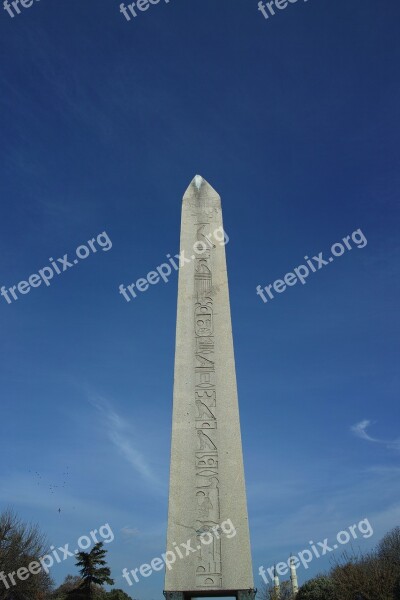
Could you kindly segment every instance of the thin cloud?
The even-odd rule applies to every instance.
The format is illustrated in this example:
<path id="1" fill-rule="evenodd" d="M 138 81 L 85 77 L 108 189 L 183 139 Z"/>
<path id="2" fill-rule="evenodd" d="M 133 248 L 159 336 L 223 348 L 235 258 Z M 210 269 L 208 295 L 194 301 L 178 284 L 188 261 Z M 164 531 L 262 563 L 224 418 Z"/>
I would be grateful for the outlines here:
<path id="1" fill-rule="evenodd" d="M 128 537 L 132 537 L 136 536 L 140 533 L 138 529 L 136 528 L 131 527 L 127 526 L 124 526 L 121 530 L 124 536 Z"/>
<path id="2" fill-rule="evenodd" d="M 351 427 L 351 431 L 358 437 L 365 440 L 379 443 L 379 440 L 372 438 L 371 436 L 367 434 L 366 429 L 371 425 L 371 421 L 368 420 L 364 420 L 356 424 Z"/>
<path id="3" fill-rule="evenodd" d="M 97 396 L 89 395 L 89 403 L 98 411 L 102 418 L 102 422 L 106 429 L 108 438 L 117 449 L 122 456 L 132 465 L 137 473 L 148 483 L 155 487 L 159 488 L 159 483 L 157 478 L 152 469 L 140 451 L 134 447 L 131 440 L 134 436 L 132 429 L 127 422 L 114 410 L 109 401 Z"/>
<path id="4" fill-rule="evenodd" d="M 356 424 L 351 426 L 351 430 L 355 436 L 370 442 L 384 445 L 390 449 L 400 450 L 400 439 L 394 440 L 384 440 L 372 437 L 367 432 L 367 428 L 373 423 L 369 420 L 365 419 Z"/>

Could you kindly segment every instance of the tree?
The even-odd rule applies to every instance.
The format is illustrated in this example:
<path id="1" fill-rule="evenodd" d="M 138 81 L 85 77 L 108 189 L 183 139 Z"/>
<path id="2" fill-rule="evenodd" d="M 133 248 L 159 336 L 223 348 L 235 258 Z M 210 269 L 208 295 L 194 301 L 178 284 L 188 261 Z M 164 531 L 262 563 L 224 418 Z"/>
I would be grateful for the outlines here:
<path id="1" fill-rule="evenodd" d="M 110 576 L 110 570 L 106 563 L 105 556 L 107 551 L 103 548 L 103 542 L 98 542 L 90 552 L 81 552 L 77 553 L 77 559 L 76 566 L 80 567 L 81 582 L 78 587 L 73 590 L 69 593 L 70 600 L 91 600 L 95 594 L 94 586 L 102 586 L 105 584 L 113 585 L 114 581 Z"/>
<path id="2" fill-rule="evenodd" d="M 375 551 L 370 553 L 356 557 L 349 558 L 345 554 L 341 563 L 337 563 L 331 574 L 338 595 L 341 600 L 393 600 L 395 587 L 397 578 L 397 570 L 394 565 L 381 559 Z"/>
<path id="3" fill-rule="evenodd" d="M 381 562 L 383 569 L 388 570 L 392 572 L 393 586 L 393 598 L 396 600 L 400 600 L 400 527 L 397 526 L 385 535 L 378 545 L 377 550 L 377 555 Z"/>
<path id="4" fill-rule="evenodd" d="M 399 569 L 399 575 L 400 573 L 400 527 L 397 526 L 385 535 L 382 539 L 378 545 L 377 550 L 377 554 L 380 559 L 386 562 L 390 563 Z"/>
<path id="5" fill-rule="evenodd" d="M 296 600 L 337 600 L 334 583 L 331 578 L 323 575 L 320 575 L 308 581 L 300 587 L 299 591 L 296 597 Z"/>
<path id="6" fill-rule="evenodd" d="M 394 589 L 394 597 L 393 595 L 394 600 L 400 600 L 400 578 L 396 581 Z"/>
<path id="7" fill-rule="evenodd" d="M 273 584 L 266 585 L 260 590 L 259 596 L 261 600 L 293 600 L 293 596 L 292 589 L 290 581 L 284 581 L 280 583 L 280 590 L 278 595 L 276 591 Z"/>
<path id="8" fill-rule="evenodd" d="M 396 527 L 386 534 L 375 550 L 365 554 L 359 553 L 343 553 L 339 558 L 335 558 L 329 575 L 320 575 L 310 580 L 300 587 L 296 600 L 400 600 L 400 527 Z M 276 595 L 272 585 L 263 589 L 260 595 L 261 600 L 276 600 Z M 281 600 L 285 600 L 284 589 L 282 583 L 281 588 Z"/>
<path id="9" fill-rule="evenodd" d="M 11 594 L 15 599 L 27 597 L 31 600 L 42 600 L 52 588 L 52 581 L 49 575 L 42 570 L 35 574 L 31 574 L 28 569 L 29 564 L 35 562 L 37 571 L 39 558 L 46 554 L 46 541 L 37 526 L 24 524 L 13 511 L 8 510 L 0 514 L 0 573 L 3 573 L 3 580 L 0 584 L 0 600 L 4 599 Z M 16 576 L 16 572 L 21 568 L 25 570 L 19 572 L 24 574 L 25 579 L 22 580 Z M 8 575 L 13 573 L 14 584 Z"/>
<path id="10" fill-rule="evenodd" d="M 82 582 L 82 577 L 69 574 L 65 578 L 63 583 L 51 593 L 51 600 L 67 600 L 78 595 L 82 593 L 77 591 Z M 106 592 L 99 586 L 94 584 L 92 588 L 93 594 L 95 600 L 105 600 Z"/>
<path id="11" fill-rule="evenodd" d="M 51 600 L 66 600 L 72 596 L 77 594 L 76 590 L 77 590 L 82 582 L 82 578 L 79 576 L 70 575 L 69 573 L 65 578 L 63 583 L 51 593 Z M 106 600 L 106 596 L 109 594 L 100 586 L 95 584 L 92 587 L 93 595 L 96 600 Z"/>
<path id="12" fill-rule="evenodd" d="M 106 600 L 133 600 L 127 593 L 120 589 L 116 588 L 115 588 L 106 593 Z"/>
<path id="13" fill-rule="evenodd" d="M 80 585 L 81 581 L 81 577 L 68 574 L 65 578 L 63 583 L 57 588 L 53 591 L 51 595 L 53 600 L 63 600 L 67 597 L 68 593 L 75 589 Z"/>

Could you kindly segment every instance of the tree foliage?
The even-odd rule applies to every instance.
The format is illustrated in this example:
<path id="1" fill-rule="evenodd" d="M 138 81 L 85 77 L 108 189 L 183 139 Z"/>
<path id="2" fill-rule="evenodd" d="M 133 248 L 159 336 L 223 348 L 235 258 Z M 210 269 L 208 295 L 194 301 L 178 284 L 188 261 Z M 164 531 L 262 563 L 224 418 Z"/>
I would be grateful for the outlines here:
<path id="1" fill-rule="evenodd" d="M 82 578 L 78 576 L 67 575 L 63 583 L 51 593 L 51 600 L 70 600 L 70 598 L 77 597 L 83 598 L 80 586 L 82 582 Z M 130 596 L 121 589 L 115 588 L 107 592 L 100 585 L 92 584 L 92 592 L 94 600 L 133 600 Z"/>
<path id="2" fill-rule="evenodd" d="M 290 581 L 282 581 L 280 584 L 280 590 L 278 595 L 276 591 L 273 584 L 265 585 L 264 586 L 259 593 L 260 600 L 293 600 L 292 590 Z"/>
<path id="3" fill-rule="evenodd" d="M 23 523 L 12 510 L 8 510 L 0 514 L 0 572 L 4 573 L 9 590 L 4 582 L 0 583 L 0 600 L 12 595 L 16 599 L 28 598 L 32 600 L 43 600 L 48 594 L 52 586 L 52 579 L 42 570 L 37 574 L 29 574 L 27 578 L 22 580 L 15 576 L 16 571 L 22 568 L 28 569 L 29 563 L 36 562 L 46 553 L 47 544 L 45 539 L 36 526 Z M 8 573 L 13 573 L 16 584 L 14 586 L 8 577 Z"/>
<path id="4" fill-rule="evenodd" d="M 70 574 L 65 577 L 64 582 L 57 588 L 52 592 L 51 596 L 51 600 L 66 600 L 74 596 L 78 596 L 80 592 L 76 592 L 82 582 L 82 578 L 79 576 L 70 575 Z M 95 600 L 104 600 L 106 593 L 103 588 L 99 586 L 94 584 L 92 587 L 93 596 Z"/>
<path id="5" fill-rule="evenodd" d="M 53 600 L 57 599 L 61 600 L 65 598 L 68 593 L 80 585 L 81 581 L 81 577 L 68 574 L 65 578 L 63 583 L 57 588 L 52 592 L 52 596 Z"/>
<path id="6" fill-rule="evenodd" d="M 386 534 L 374 551 L 365 554 L 351 555 L 344 553 L 341 558 L 336 560 L 329 574 L 325 576 L 319 576 L 305 583 L 299 590 L 296 600 L 400 600 L 400 527 L 396 527 Z"/>
<path id="7" fill-rule="evenodd" d="M 314 578 L 305 583 L 301 588 L 300 588 L 295 600 L 337 600 L 337 597 L 335 593 L 335 587 L 331 578 L 327 576 L 322 575 Z"/>
<path id="8" fill-rule="evenodd" d="M 69 600 L 90 600 L 96 596 L 96 586 L 102 586 L 105 584 L 113 585 L 114 581 L 110 576 L 111 575 L 109 567 L 106 564 L 105 556 L 107 551 L 103 548 L 103 542 L 97 542 L 90 552 L 81 552 L 77 553 L 77 559 L 76 566 L 80 567 L 81 583 L 76 587 L 67 593 Z"/>
<path id="9" fill-rule="evenodd" d="M 106 600 L 133 600 L 130 596 L 121 589 L 115 588 L 106 593 Z"/>
<path id="10" fill-rule="evenodd" d="M 353 600 L 359 598 L 362 600 L 393 600 L 395 587 L 397 578 L 397 571 L 394 565 L 385 560 L 382 560 L 377 553 L 373 552 L 368 554 L 349 560 L 343 564 L 338 564 L 333 570 L 331 574 L 338 596 L 344 600 Z"/>
<path id="11" fill-rule="evenodd" d="M 382 560 L 398 568 L 400 573 L 400 527 L 397 526 L 385 535 L 378 545 L 377 552 L 378 557 Z"/>

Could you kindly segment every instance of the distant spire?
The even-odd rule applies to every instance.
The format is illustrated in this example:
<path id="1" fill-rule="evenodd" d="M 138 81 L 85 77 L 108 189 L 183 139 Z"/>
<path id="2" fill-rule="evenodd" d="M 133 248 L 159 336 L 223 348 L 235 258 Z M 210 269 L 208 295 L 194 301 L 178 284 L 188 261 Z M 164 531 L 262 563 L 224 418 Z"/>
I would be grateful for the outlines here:
<path id="1" fill-rule="evenodd" d="M 275 596 L 277 600 L 280 598 L 280 584 L 278 575 L 276 569 L 276 564 L 274 567 L 274 586 Z"/>
<path id="2" fill-rule="evenodd" d="M 295 597 L 297 594 L 299 589 L 298 584 L 296 568 L 294 564 L 294 560 L 292 554 L 290 557 L 290 576 L 292 587 L 293 596 Z"/>

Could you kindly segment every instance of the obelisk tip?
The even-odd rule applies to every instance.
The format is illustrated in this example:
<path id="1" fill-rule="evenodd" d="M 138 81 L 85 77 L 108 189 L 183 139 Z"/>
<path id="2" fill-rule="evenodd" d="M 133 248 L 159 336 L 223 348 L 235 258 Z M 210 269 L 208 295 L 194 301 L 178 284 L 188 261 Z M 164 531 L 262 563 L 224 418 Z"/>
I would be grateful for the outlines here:
<path id="1" fill-rule="evenodd" d="M 201 189 L 200 188 L 203 182 L 203 179 L 201 175 L 196 175 L 194 178 L 194 182 L 197 189 Z"/>
<path id="2" fill-rule="evenodd" d="M 220 198 L 218 194 L 207 181 L 203 176 L 198 174 L 194 176 L 185 192 L 183 197 L 183 201 L 186 201 L 196 203 L 206 199 L 208 203 L 214 203 L 214 205 L 220 207 Z"/>

